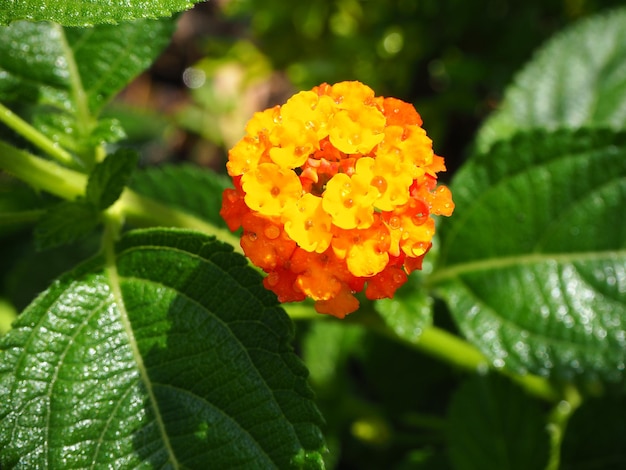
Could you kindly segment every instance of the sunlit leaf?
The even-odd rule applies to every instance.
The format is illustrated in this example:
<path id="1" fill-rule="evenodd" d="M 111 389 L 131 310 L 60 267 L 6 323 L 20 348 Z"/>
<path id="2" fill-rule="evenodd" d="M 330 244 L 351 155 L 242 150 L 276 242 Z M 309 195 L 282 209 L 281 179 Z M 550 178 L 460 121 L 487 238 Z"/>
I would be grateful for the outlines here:
<path id="1" fill-rule="evenodd" d="M 488 153 L 475 156 L 457 175 L 452 185 L 456 208 L 454 216 L 441 223 L 440 263 L 431 280 L 439 287 L 463 333 L 498 367 L 505 367 L 518 373 L 529 372 L 567 379 L 581 376 L 588 380 L 617 380 L 623 376 L 626 356 L 626 225 L 619 223 L 626 214 L 626 135 L 607 132 L 564 132 L 554 133 L 532 133 L 495 146 Z"/>
<path id="2" fill-rule="evenodd" d="M 85 0 L 30 0 L 24 1 L 3 3 L 0 13 L 0 24 L 7 24 L 15 20 L 52 21 L 68 26 L 80 26 L 104 23 L 114 23 L 141 18 L 153 18 L 169 16 L 176 12 L 187 10 L 201 0 L 152 0 L 148 2 L 140 0 L 109 0 L 96 2 Z"/>
<path id="3" fill-rule="evenodd" d="M 10 330 L 12 322 L 17 318 L 17 312 L 12 304 L 11 304 L 4 299 L 0 298 L 0 335 L 4 334 Z"/>
<path id="4" fill-rule="evenodd" d="M 306 370 L 289 345 L 293 333 L 291 323 L 272 295 L 263 289 L 260 276 L 227 246 L 201 234 L 178 230 L 153 229 L 126 234 L 113 252 L 97 257 L 57 281 L 22 313 L 12 331 L 0 339 L 0 463 L 2 467 L 55 468 L 109 467 L 194 468 L 320 468 L 322 440 L 318 427 L 320 418 L 305 380 Z"/>
<path id="5" fill-rule="evenodd" d="M 621 8 L 581 22 L 555 36 L 545 45 L 519 74 L 512 85 L 506 90 L 505 97 L 498 110 L 483 126 L 477 138 L 477 146 L 484 151 L 496 140 L 506 138 L 523 129 L 541 128 L 554 129 L 558 128 L 609 127 L 623 130 L 626 126 L 626 9 Z"/>
<path id="6" fill-rule="evenodd" d="M 67 149 L 78 153 L 86 147 L 92 147 L 100 142 L 93 142 L 95 136 L 103 140 L 114 140 L 119 138 L 119 131 L 111 121 L 106 122 L 106 127 L 95 119 L 103 107 L 136 76 L 147 68 L 169 42 L 175 25 L 171 19 L 161 20 L 144 20 L 116 25 L 102 25 L 91 28 L 64 28 L 58 24 L 42 22 L 38 23 L 22 21 L 0 28 L 0 43 L 3 52 L 0 56 L 0 100 L 19 113 L 25 105 L 31 105 L 28 111 L 30 120 L 47 136 Z"/>

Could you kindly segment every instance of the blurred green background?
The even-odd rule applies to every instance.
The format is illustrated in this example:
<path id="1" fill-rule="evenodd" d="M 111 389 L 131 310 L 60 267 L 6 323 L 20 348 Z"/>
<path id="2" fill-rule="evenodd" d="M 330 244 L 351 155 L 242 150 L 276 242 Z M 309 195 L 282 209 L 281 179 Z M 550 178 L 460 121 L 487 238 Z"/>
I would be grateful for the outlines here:
<path id="1" fill-rule="evenodd" d="M 178 30 L 171 45 L 149 72 L 141 76 L 119 99 L 117 111 L 126 110 L 128 114 L 125 125 L 132 139 L 143 147 L 144 159 L 153 162 L 174 159 L 190 160 L 222 171 L 226 151 L 242 134 L 245 123 L 254 111 L 284 102 L 294 91 L 310 88 L 321 83 L 356 79 L 368 84 L 380 95 L 398 97 L 414 104 L 424 119 L 424 126 L 434 142 L 436 152 L 445 157 L 451 174 L 463 160 L 477 128 L 490 111 L 496 108 L 503 91 L 514 75 L 548 37 L 580 18 L 624 3 L 618 0 L 527 0 L 523 2 L 504 0 L 314 0 L 306 2 L 285 2 L 281 0 L 218 0 L 198 5 L 180 17 Z"/>

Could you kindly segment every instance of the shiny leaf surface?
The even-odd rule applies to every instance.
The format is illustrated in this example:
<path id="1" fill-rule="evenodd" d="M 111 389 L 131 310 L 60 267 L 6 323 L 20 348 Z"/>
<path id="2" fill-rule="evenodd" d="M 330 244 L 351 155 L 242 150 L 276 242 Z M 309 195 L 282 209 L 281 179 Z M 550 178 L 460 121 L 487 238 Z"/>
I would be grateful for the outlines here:
<path id="1" fill-rule="evenodd" d="M 22 21 L 0 28 L 0 42 L 3 52 L 0 57 L 0 100 L 17 113 L 27 113 L 21 109 L 28 105 L 29 117 L 40 131 L 68 150 L 80 153 L 97 145 L 102 141 L 113 141 L 119 139 L 120 133 L 115 122 L 97 122 L 97 116 L 105 105 L 136 76 L 147 68 L 169 42 L 174 26 L 172 19 L 162 20 L 143 20 L 117 25 L 102 25 L 91 28 L 65 28 L 57 24 L 44 22 L 36 23 Z"/>
<path id="2" fill-rule="evenodd" d="M 487 355 L 496 367 L 505 367 L 518 373 L 528 372 L 565 379 L 575 378 L 617 380 L 623 376 L 626 346 L 626 226 L 616 222 L 623 218 L 626 205 L 626 135 L 607 132 L 564 132 L 554 133 L 532 133 L 495 146 L 490 152 L 475 156 L 457 175 L 452 186 L 456 204 L 455 216 L 442 222 L 440 263 L 431 280 L 439 287 L 463 333 Z"/>
<path id="3" fill-rule="evenodd" d="M 16 20 L 45 21 L 53 21 L 66 26 L 84 26 L 105 23 L 116 23 L 141 18 L 156 18 L 170 15 L 190 8 L 200 0 L 191 1 L 183 0 L 153 0 L 149 2 L 138 0 L 109 0 L 96 2 L 83 0 L 32 0 L 25 2 L 4 2 L 3 7 L 0 11 L 0 24 L 7 24 Z"/>
<path id="4" fill-rule="evenodd" d="M 538 128 L 548 129 L 569 128 L 575 129 L 590 126 L 622 129 L 626 126 L 626 10 L 622 8 L 583 21 L 557 35 L 544 46 L 517 76 L 513 84 L 506 90 L 504 98 L 498 109 L 482 127 L 477 137 L 477 146 L 484 151 L 494 142 L 511 136 L 520 130 Z"/>
<path id="5" fill-rule="evenodd" d="M 125 467 L 141 466 L 187 468 L 260 468 L 321 467 L 320 449 L 323 443 L 317 426 L 320 418 L 305 380 L 307 371 L 288 345 L 293 328 L 274 298 L 263 289 L 258 274 L 227 246 L 194 232 L 157 229 L 128 233 L 112 253 L 93 259 L 56 282 L 26 309 L 12 331 L 2 338 L 0 357 L 0 464 L 8 469 L 16 465 L 32 468 Z"/>

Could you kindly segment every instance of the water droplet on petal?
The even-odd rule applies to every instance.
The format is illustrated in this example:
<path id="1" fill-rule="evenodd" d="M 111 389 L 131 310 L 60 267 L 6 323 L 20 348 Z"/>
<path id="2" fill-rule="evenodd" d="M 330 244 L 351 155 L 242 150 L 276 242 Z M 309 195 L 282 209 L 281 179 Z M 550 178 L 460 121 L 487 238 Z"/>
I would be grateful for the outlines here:
<path id="1" fill-rule="evenodd" d="M 385 192 L 387 188 L 387 183 L 384 177 L 380 176 L 375 176 L 372 180 L 370 184 L 374 187 L 378 189 L 378 190 L 381 194 Z"/>
<path id="2" fill-rule="evenodd" d="M 424 223 L 425 223 L 428 218 L 428 214 L 426 214 L 419 212 L 421 213 L 416 214 L 411 217 L 411 221 L 412 221 L 414 225 L 418 226 L 423 224 Z"/>
<path id="3" fill-rule="evenodd" d="M 389 220 L 389 225 L 392 229 L 396 229 L 400 228 L 401 224 L 400 218 L 397 216 L 392 216 Z"/>
<path id="4" fill-rule="evenodd" d="M 279 274 L 276 272 L 270 272 L 267 277 L 267 284 L 273 287 L 277 285 L 279 281 Z"/>
<path id="5" fill-rule="evenodd" d="M 272 240 L 277 238 L 280 234 L 280 230 L 277 226 L 273 225 L 269 225 L 264 231 L 264 233 L 267 238 Z"/>

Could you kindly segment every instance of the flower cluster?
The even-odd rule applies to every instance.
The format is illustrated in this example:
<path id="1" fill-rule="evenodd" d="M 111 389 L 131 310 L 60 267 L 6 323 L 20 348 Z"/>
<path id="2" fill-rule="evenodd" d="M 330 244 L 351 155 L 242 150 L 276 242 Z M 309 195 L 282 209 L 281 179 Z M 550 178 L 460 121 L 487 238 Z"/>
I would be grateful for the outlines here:
<path id="1" fill-rule="evenodd" d="M 230 150 L 227 169 L 234 182 L 234 189 L 225 189 L 221 214 L 232 231 L 244 227 L 240 245 L 252 262 L 268 273 L 263 284 L 278 295 L 280 302 L 299 301 L 309 297 L 315 300 L 315 310 L 342 318 L 357 309 L 359 304 L 353 293 L 364 290 L 368 299 L 391 298 L 412 270 L 421 269 L 422 259 L 430 247 L 435 228 L 431 215 L 450 215 L 454 207 L 449 190 L 443 186 L 436 186 L 437 172 L 445 170 L 443 158 L 434 155 L 431 141 L 421 126 L 422 120 L 412 105 L 393 98 L 376 97 L 370 88 L 358 82 L 342 82 L 331 86 L 327 84 L 296 94 L 284 104 L 255 114 L 246 127 L 246 135 Z"/>

